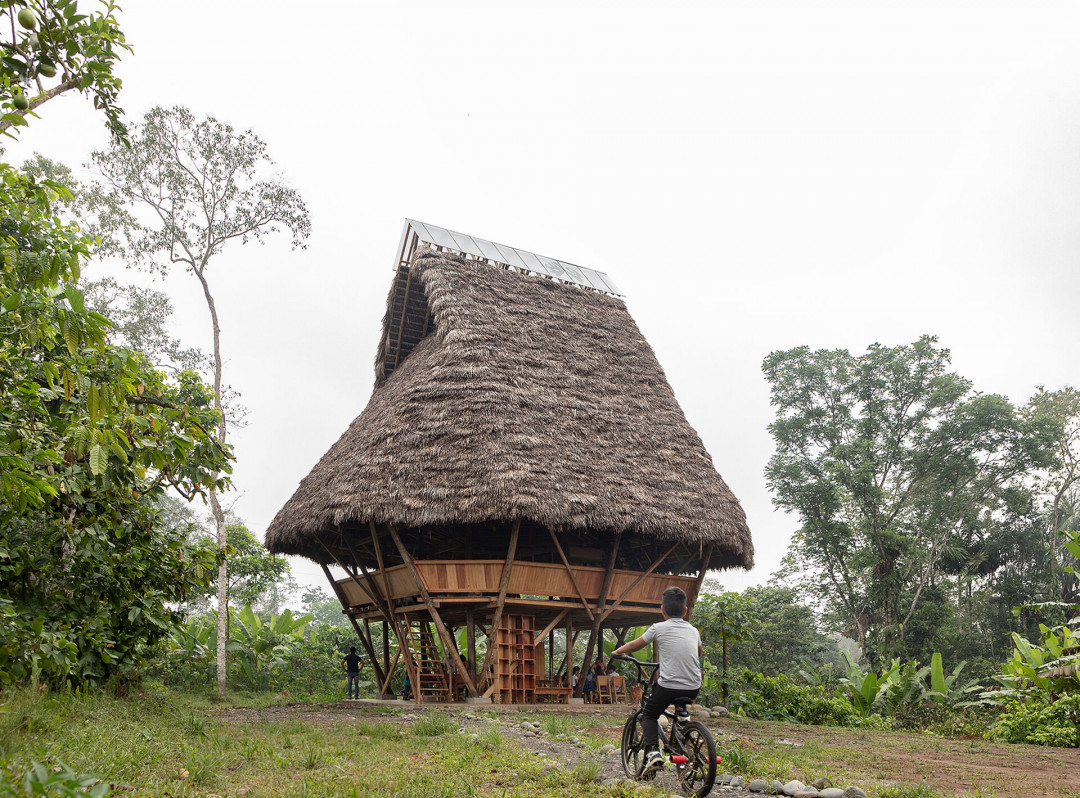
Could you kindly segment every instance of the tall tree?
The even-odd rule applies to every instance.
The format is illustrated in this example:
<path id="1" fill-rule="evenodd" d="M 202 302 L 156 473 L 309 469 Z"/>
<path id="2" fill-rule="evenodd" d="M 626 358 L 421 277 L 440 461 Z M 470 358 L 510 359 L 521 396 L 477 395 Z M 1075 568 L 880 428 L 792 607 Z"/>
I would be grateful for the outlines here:
<path id="1" fill-rule="evenodd" d="M 228 453 L 208 432 L 218 421 L 205 386 L 190 372 L 169 381 L 135 352 L 108 343 L 109 320 L 87 307 L 77 282 L 94 240 L 58 215 L 58 208 L 72 196 L 57 180 L 37 179 L 0 162 L 0 586 L 0 683 L 31 676 L 42 681 L 79 683 L 137 670 L 152 642 L 164 635 L 175 616 L 170 606 L 202 582 L 215 554 L 185 546 L 184 534 L 158 518 L 158 503 L 170 488 L 187 497 L 227 484 Z M 0 103 L 24 111 L 73 86 L 93 91 L 115 137 L 124 135 L 114 94 L 120 83 L 111 73 L 116 44 L 123 39 L 110 16 L 77 14 L 75 2 L 0 3 Z M 62 83 L 27 102 L 26 95 L 63 68 Z M 4 113 L 0 130 L 27 124 L 23 113 Z"/>
<path id="2" fill-rule="evenodd" d="M 106 253 L 122 256 L 130 265 L 163 274 L 178 265 L 199 281 L 209 314 L 212 337 L 212 374 L 214 401 L 220 415 L 216 433 L 219 443 L 226 442 L 228 414 L 224 396 L 220 317 L 208 277 L 208 267 L 230 242 L 260 241 L 282 230 L 290 235 L 292 247 L 303 246 L 310 232 L 310 219 L 300 194 L 279 180 L 264 176 L 272 164 L 265 144 L 252 130 L 240 131 L 209 116 L 198 120 L 186 107 L 156 108 L 148 112 L 140 123 L 131 127 L 129 148 L 114 147 L 92 154 L 93 167 L 99 176 L 91 204 Z M 223 561 L 218 573 L 219 639 L 226 638 L 227 566 Z M 220 549 L 227 547 L 226 518 L 216 492 L 209 493 Z M 218 646 L 218 690 L 225 694 L 225 646 Z"/>
<path id="3" fill-rule="evenodd" d="M 951 542 L 996 524 L 1009 505 L 1027 493 L 1025 476 L 1052 464 L 1061 424 L 1045 415 L 1021 415 L 1003 396 L 977 394 L 969 381 L 948 370 L 949 351 L 936 346 L 936 338 L 925 336 L 912 344 L 891 347 L 875 344 L 858 357 L 845 350 L 811 350 L 806 346 L 771 353 L 763 362 L 777 416 L 769 428 L 777 446 L 765 472 L 776 506 L 799 515 L 800 527 L 793 537 L 792 549 L 802 566 L 821 573 L 824 605 L 847 623 L 846 632 L 877 662 L 903 652 L 905 627 L 912 619 Z"/>
<path id="4" fill-rule="evenodd" d="M 1076 561 L 1065 547 L 1065 532 L 1077 530 L 1077 499 L 1080 494 L 1080 391 L 1070 386 L 1051 392 L 1040 386 L 1024 410 L 1030 416 L 1047 415 L 1057 420 L 1062 426 L 1062 432 L 1057 442 L 1057 462 L 1046 473 L 1041 487 L 1048 504 L 1046 533 L 1058 564 L 1057 574 L 1060 601 L 1075 602 L 1080 598 L 1080 586 L 1074 569 L 1069 570 Z"/>

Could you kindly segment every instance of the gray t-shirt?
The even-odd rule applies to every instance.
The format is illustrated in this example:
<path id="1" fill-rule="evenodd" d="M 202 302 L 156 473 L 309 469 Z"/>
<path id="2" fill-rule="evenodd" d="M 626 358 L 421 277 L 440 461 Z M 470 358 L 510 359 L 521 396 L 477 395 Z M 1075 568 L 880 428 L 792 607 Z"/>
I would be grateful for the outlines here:
<path id="1" fill-rule="evenodd" d="M 648 643 L 658 642 L 660 646 L 660 662 L 658 683 L 665 688 L 674 689 L 699 689 L 702 684 L 701 668 L 698 653 L 700 638 L 699 631 L 683 618 L 671 618 L 650 627 L 641 637 Z"/>

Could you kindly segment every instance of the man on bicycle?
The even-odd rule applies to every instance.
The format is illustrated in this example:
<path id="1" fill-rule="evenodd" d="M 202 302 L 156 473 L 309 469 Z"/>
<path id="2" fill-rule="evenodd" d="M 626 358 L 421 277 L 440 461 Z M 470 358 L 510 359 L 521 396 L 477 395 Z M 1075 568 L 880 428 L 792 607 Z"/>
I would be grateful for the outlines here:
<path id="1" fill-rule="evenodd" d="M 652 626 L 640 637 L 621 646 L 613 651 L 614 655 L 630 654 L 655 641 L 659 644 L 659 677 L 641 713 L 643 748 L 647 752 L 642 775 L 651 776 L 663 766 L 663 758 L 659 751 L 658 718 L 675 699 L 682 698 L 696 699 L 702 684 L 700 660 L 702 653 L 699 633 L 684 617 L 686 610 L 686 594 L 679 587 L 670 587 L 663 592 L 662 609 L 665 620 Z"/>

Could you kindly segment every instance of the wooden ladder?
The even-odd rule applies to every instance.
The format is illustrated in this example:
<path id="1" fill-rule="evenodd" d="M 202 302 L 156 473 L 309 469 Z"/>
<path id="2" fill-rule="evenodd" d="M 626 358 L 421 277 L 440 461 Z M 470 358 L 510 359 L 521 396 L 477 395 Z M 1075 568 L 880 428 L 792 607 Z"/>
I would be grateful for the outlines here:
<path id="1" fill-rule="evenodd" d="M 422 621 L 408 624 L 409 654 L 413 661 L 419 682 L 415 687 L 417 698 L 422 702 L 424 698 L 431 698 L 438 701 L 450 701 L 449 681 L 445 666 L 440 656 L 429 622 Z"/>

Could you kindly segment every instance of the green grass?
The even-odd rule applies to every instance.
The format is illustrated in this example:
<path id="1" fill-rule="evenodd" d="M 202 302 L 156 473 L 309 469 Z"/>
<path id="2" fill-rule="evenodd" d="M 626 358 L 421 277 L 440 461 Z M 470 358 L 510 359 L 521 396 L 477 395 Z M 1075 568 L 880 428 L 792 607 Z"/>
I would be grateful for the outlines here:
<path id="1" fill-rule="evenodd" d="M 34 761 L 46 767 L 34 778 L 74 784 L 79 774 L 93 774 L 123 788 L 112 795 L 169 796 L 336 796 L 544 798 L 652 798 L 660 793 L 656 785 L 603 787 L 598 781 L 604 760 L 595 754 L 603 744 L 618 745 L 621 717 L 588 713 L 531 712 L 503 713 L 405 707 L 333 707 L 298 705 L 279 711 L 275 700 L 234 694 L 224 701 L 155 686 L 119 699 L 100 692 L 49 695 L 26 689 L 0 694 L 0 766 L 6 767 L 8 783 L 17 782 Z M 911 763 L 926 753 L 957 760 L 1000 755 L 1001 745 L 912 734 L 822 729 L 739 719 L 725 722 L 716 730 L 723 771 L 768 779 L 811 781 L 825 775 L 837 786 L 860 785 L 874 798 L 1006 798 L 1013 793 L 994 781 L 996 790 L 967 781 L 962 789 L 947 792 L 930 783 L 907 783 L 890 767 L 884 754 L 903 755 Z M 520 744 L 511 728 L 524 719 L 538 724 L 545 739 L 577 742 L 570 760 L 541 756 Z"/>

